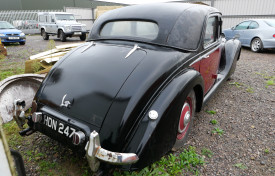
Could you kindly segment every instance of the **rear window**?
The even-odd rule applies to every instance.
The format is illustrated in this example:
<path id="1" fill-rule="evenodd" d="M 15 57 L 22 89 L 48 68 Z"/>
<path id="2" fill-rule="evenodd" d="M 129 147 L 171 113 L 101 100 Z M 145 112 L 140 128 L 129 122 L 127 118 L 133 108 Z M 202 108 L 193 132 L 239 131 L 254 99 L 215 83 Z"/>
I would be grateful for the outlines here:
<path id="1" fill-rule="evenodd" d="M 104 25 L 100 32 L 100 35 L 104 37 L 135 37 L 148 39 L 152 40 L 156 38 L 158 34 L 159 30 L 158 26 L 157 24 L 153 22 L 139 21 L 116 21 L 112 22 L 109 22 Z"/>
<path id="2" fill-rule="evenodd" d="M 274 27 L 275 27 L 275 20 L 265 20 L 265 21 L 269 26 Z"/>

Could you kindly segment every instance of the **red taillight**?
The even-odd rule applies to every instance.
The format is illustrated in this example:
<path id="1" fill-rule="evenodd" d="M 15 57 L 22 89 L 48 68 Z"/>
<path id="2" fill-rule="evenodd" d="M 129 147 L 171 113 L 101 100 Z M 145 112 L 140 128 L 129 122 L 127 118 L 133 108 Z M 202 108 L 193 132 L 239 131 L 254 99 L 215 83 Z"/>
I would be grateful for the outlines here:
<path id="1" fill-rule="evenodd" d="M 275 39 L 275 34 L 273 36 Z"/>

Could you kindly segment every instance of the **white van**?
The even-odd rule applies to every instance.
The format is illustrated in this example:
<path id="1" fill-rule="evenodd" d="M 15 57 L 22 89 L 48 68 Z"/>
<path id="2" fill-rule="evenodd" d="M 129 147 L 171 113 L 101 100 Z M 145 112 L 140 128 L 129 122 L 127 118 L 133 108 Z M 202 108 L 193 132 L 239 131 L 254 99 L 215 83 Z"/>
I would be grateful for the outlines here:
<path id="1" fill-rule="evenodd" d="M 80 40 L 84 41 L 85 39 L 86 41 L 86 35 L 87 31 L 86 29 L 86 25 L 77 22 L 74 15 L 70 13 L 60 12 L 41 12 L 39 13 L 38 14 L 38 19 L 39 29 L 44 40 L 48 40 L 49 39 L 49 35 L 57 35 L 58 39 L 59 37 L 62 42 L 65 42 L 67 37 L 80 37 Z"/>

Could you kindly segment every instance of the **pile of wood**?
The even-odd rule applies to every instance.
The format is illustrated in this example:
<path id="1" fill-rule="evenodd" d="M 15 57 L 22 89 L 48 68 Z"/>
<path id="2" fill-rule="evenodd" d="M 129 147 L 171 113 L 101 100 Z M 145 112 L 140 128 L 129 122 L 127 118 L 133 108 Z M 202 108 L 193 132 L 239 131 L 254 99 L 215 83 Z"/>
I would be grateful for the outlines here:
<path id="1" fill-rule="evenodd" d="M 96 19 L 104 13 L 108 11 L 123 7 L 124 6 L 97 6 L 97 8 L 95 12 L 96 16 Z"/>
<path id="2" fill-rule="evenodd" d="M 76 43 L 72 44 L 69 44 L 57 46 L 53 49 L 34 55 L 30 56 L 30 59 L 25 62 L 25 73 L 36 73 L 41 74 L 48 73 L 54 64 L 60 59 L 67 53 L 74 48 L 82 44 L 83 43 Z"/>
<path id="3" fill-rule="evenodd" d="M 8 56 L 7 55 L 7 50 L 5 46 L 1 43 L 1 38 L 0 40 L 0 55 Z"/>

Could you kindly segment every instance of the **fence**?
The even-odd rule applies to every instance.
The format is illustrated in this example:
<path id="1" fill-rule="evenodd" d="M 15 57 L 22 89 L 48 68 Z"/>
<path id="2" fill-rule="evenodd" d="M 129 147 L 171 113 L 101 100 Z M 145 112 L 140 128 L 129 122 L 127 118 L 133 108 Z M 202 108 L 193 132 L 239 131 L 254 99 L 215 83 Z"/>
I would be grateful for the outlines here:
<path id="1" fill-rule="evenodd" d="M 40 12 L 53 12 L 64 11 L 62 10 L 28 10 L 30 11 L 22 10 L 7 10 L 5 11 L 0 11 L 0 21 L 6 21 L 10 23 L 15 27 L 18 29 L 22 30 L 24 33 L 28 34 L 39 33 L 38 26 L 38 17 L 37 13 Z"/>
<path id="2" fill-rule="evenodd" d="M 81 23 L 86 24 L 87 28 L 85 29 L 89 30 L 91 29 L 93 22 L 93 13 L 91 8 L 82 8 L 68 7 L 64 7 L 64 11 L 63 9 L 59 10 L 10 10 L 0 11 L 0 21 L 6 21 L 10 23 L 15 27 L 18 29 L 22 30 L 24 33 L 29 34 L 39 33 L 38 26 L 38 17 L 37 13 L 40 12 L 63 12 L 73 13 L 75 16 L 77 21 Z"/>

